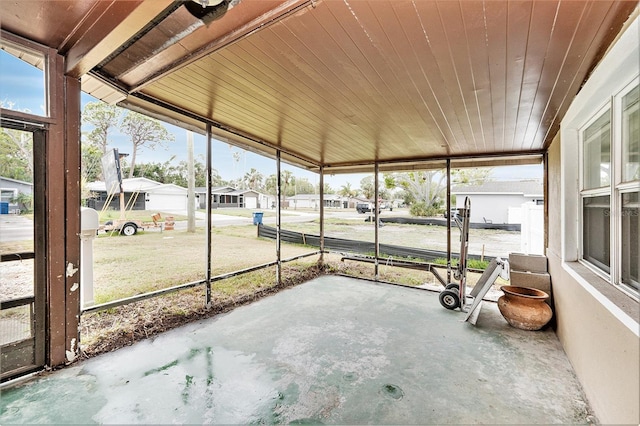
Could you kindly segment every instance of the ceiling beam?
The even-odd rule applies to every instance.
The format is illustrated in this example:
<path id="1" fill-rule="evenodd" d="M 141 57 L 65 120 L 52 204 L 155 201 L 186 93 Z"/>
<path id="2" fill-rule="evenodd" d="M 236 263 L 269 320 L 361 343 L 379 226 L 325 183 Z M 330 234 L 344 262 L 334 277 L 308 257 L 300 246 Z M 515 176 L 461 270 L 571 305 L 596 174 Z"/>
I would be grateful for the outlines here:
<path id="1" fill-rule="evenodd" d="M 79 78 L 101 62 L 115 51 L 128 40 L 139 32 L 151 21 L 166 9 L 174 4 L 174 0 L 137 0 L 121 1 L 111 0 L 97 2 L 96 5 L 65 43 L 61 50 L 66 52 L 66 63 L 65 72 L 68 76 Z"/>
<path id="2" fill-rule="evenodd" d="M 136 83 L 131 85 L 130 91 L 140 91 L 145 87 L 170 73 L 191 63 L 207 55 L 232 44 L 258 31 L 278 22 L 284 18 L 309 6 L 315 7 L 317 0 L 283 0 L 282 3 L 270 11 L 254 19 L 248 23 L 213 41 L 183 57 L 177 60 L 167 64 L 157 71 L 147 76 Z"/>

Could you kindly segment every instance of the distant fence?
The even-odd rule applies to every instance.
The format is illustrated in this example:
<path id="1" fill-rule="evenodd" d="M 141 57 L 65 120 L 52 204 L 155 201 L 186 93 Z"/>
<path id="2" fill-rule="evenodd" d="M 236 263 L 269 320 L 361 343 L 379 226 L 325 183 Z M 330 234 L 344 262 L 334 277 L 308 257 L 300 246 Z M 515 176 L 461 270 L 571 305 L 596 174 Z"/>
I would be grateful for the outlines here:
<path id="1" fill-rule="evenodd" d="M 384 244 L 379 244 L 380 255 L 417 259 L 421 259 L 427 261 L 432 261 L 439 258 L 446 259 L 447 255 L 446 251 L 441 251 L 406 247 Z M 375 244 L 372 242 L 359 241 L 343 239 L 325 236 L 324 241 L 325 249 L 340 252 L 371 254 L 375 253 Z M 285 230 L 281 230 L 281 241 L 292 243 L 301 244 L 316 247 L 320 247 L 320 238 L 318 235 L 306 234 Z M 258 225 L 258 237 L 276 239 L 276 228 L 263 225 Z M 468 259 L 481 259 L 481 255 L 475 255 L 469 254 Z M 489 261 L 494 258 L 489 256 L 484 256 L 484 259 Z M 459 257 L 459 253 L 452 253 L 452 257 Z"/>
<path id="2" fill-rule="evenodd" d="M 410 217 L 381 217 L 381 222 L 386 223 L 411 224 L 424 225 L 428 225 L 447 226 L 447 219 L 422 218 Z M 492 229 L 508 231 L 521 231 L 521 224 L 503 224 L 481 223 L 474 223 L 470 223 L 470 228 L 475 229 Z M 452 219 L 452 227 L 456 226 Z"/>

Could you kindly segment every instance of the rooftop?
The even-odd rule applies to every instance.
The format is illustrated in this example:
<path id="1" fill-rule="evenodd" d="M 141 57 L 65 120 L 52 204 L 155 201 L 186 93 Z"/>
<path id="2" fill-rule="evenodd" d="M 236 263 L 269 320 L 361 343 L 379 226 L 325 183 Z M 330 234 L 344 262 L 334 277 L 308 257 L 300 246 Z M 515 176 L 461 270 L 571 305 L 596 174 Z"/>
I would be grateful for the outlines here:
<path id="1" fill-rule="evenodd" d="M 528 181 L 489 181 L 479 185 L 459 185 L 452 188 L 451 192 L 461 194 L 477 193 L 494 194 L 518 194 L 543 196 L 543 183 L 540 181 Z"/>

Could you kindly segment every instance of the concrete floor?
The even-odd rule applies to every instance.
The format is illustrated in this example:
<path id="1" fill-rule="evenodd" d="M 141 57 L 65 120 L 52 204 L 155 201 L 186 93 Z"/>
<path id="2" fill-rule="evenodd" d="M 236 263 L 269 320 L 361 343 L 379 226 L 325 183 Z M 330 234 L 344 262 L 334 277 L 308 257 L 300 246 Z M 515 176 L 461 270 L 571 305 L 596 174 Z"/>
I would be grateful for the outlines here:
<path id="1" fill-rule="evenodd" d="M 448 311 L 440 306 L 437 293 L 380 284 L 345 277 L 325 276 L 237 309 L 225 315 L 184 326 L 121 350 L 97 357 L 19 385 L 1 390 L 0 423 L 190 423 L 399 424 L 468 423 L 513 424 L 588 423 L 592 418 L 578 381 L 553 331 L 530 332 L 514 329 L 502 318 L 494 303 L 484 303 L 476 326 L 461 321 L 464 315 L 458 311 Z"/>

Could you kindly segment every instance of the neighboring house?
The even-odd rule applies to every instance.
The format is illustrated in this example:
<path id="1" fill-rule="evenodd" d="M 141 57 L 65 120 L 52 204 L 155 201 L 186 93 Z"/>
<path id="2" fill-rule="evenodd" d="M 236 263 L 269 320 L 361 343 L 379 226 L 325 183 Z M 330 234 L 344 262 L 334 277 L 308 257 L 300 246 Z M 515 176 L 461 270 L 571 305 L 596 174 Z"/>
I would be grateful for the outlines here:
<path id="1" fill-rule="evenodd" d="M 479 185 L 454 187 L 451 192 L 456 195 L 456 204 L 458 208 L 463 207 L 465 199 L 468 195 L 471 202 L 471 222 L 475 223 L 514 224 L 522 223 L 521 218 L 521 208 L 524 203 L 543 204 L 543 185 L 541 181 L 492 181 Z"/>
<path id="2" fill-rule="evenodd" d="M 352 209 L 356 208 L 358 204 L 371 203 L 371 200 L 368 199 L 363 197 L 350 197 L 348 203 L 348 208 Z"/>
<path id="3" fill-rule="evenodd" d="M 186 188 L 173 184 L 163 184 L 146 190 L 145 210 L 158 211 L 182 210 L 186 211 L 188 206 L 187 202 L 188 200 L 187 195 L 188 191 Z"/>
<path id="4" fill-rule="evenodd" d="M 31 183 L 4 177 L 0 177 L 0 203 L 7 203 L 9 209 L 6 209 L 6 213 L 19 213 L 19 206 L 13 200 L 20 194 L 33 195 L 33 184 Z M 0 211 L 4 213 L 4 209 Z"/>
<path id="5" fill-rule="evenodd" d="M 145 210 L 162 211 L 183 210 L 187 210 L 187 189 L 173 184 L 164 184 L 142 177 L 137 178 L 123 179 L 122 183 L 125 201 L 125 205 L 128 210 Z M 119 196 L 108 197 L 105 182 L 99 181 L 87 183 L 87 189 L 94 195 L 86 201 L 88 206 L 97 210 L 102 210 L 107 202 L 110 209 L 117 210 L 120 208 Z"/>
<path id="6" fill-rule="evenodd" d="M 275 202 L 275 197 L 269 196 L 250 189 L 236 189 L 230 186 L 212 187 L 212 208 L 234 208 L 265 209 L 270 208 L 271 204 Z M 198 201 L 198 205 L 201 210 L 206 208 L 206 187 L 196 187 L 195 191 Z"/>
<path id="7" fill-rule="evenodd" d="M 304 208 L 315 209 L 319 208 L 320 202 L 320 198 L 319 194 L 298 194 L 286 198 L 289 204 L 289 208 Z M 335 194 L 325 194 L 323 198 L 324 206 L 328 208 L 348 208 L 349 204 L 349 199 Z"/>

